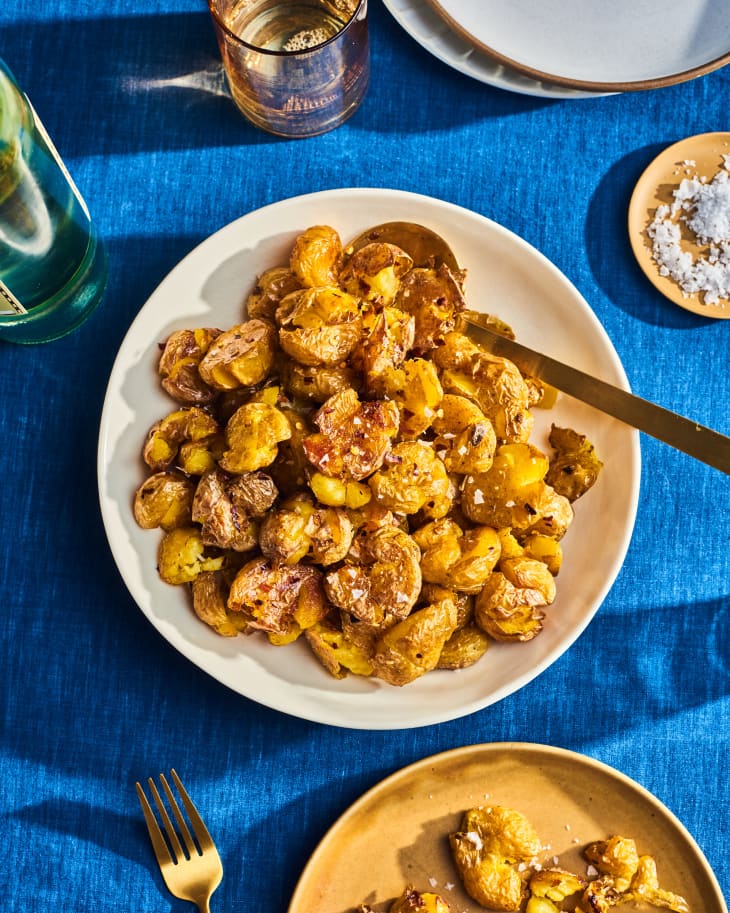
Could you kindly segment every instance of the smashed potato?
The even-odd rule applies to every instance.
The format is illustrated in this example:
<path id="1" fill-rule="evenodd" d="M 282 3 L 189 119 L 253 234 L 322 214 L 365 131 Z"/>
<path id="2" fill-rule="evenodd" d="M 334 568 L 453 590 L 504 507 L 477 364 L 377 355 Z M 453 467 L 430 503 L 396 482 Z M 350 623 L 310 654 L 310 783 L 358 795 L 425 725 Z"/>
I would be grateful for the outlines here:
<path id="1" fill-rule="evenodd" d="M 545 480 L 560 494 L 572 502 L 580 497 L 595 484 L 603 464 L 596 454 L 595 449 L 585 436 L 571 429 L 557 427 L 553 423 L 548 441 L 555 450 Z"/>
<path id="2" fill-rule="evenodd" d="M 175 400 L 183 404 L 204 404 L 212 401 L 216 394 L 200 375 L 199 365 L 213 341 L 220 335 L 221 331 L 214 328 L 202 328 L 194 330 L 181 330 L 173 333 L 168 339 L 163 349 L 158 368 L 163 389 Z"/>
<path id="3" fill-rule="evenodd" d="M 681 913 L 690 913 L 690 908 L 682 896 L 662 889 L 659 885 L 655 859 L 651 856 L 639 854 L 634 840 L 617 834 L 604 841 L 599 841 L 587 846 L 584 851 L 585 858 L 597 869 L 600 875 L 588 884 L 576 909 L 580 913 L 605 913 L 625 902 L 641 903 Z"/>
<path id="4" fill-rule="evenodd" d="M 527 893 L 524 874 L 516 868 L 518 863 L 526 863 L 538 854 L 542 848 L 540 839 L 527 818 L 517 811 L 499 806 L 472 808 L 464 814 L 459 831 L 448 835 L 455 864 L 468 895 L 478 903 L 492 910 L 513 911 L 518 909 Z"/>
<path id="5" fill-rule="evenodd" d="M 198 367 L 200 376 L 205 383 L 218 390 L 227 390 L 255 385 L 266 378 L 273 364 L 275 345 L 275 328 L 270 322 L 258 319 L 251 319 L 217 336 L 207 350 Z"/>
<path id="6" fill-rule="evenodd" d="M 451 908 L 441 896 L 432 892 L 419 892 L 412 885 L 408 885 L 401 896 L 394 901 L 389 908 L 388 913 L 450 913 Z M 357 909 L 357 913 L 374 913 L 373 908 L 366 904 L 361 904 Z"/>
<path id="7" fill-rule="evenodd" d="M 196 488 L 194 481 L 176 470 L 157 472 L 146 479 L 135 494 L 134 513 L 136 522 L 144 529 L 160 528 L 169 531 L 180 526 L 189 525 L 192 519 L 192 505 Z"/>
<path id="8" fill-rule="evenodd" d="M 262 272 L 246 297 L 245 310 L 232 328 L 178 328 L 160 345 L 159 382 L 176 406 L 149 430 L 141 452 L 149 474 L 134 494 L 133 513 L 140 528 L 161 530 L 158 569 L 164 582 L 189 587 L 193 612 L 218 635 L 258 634 L 279 647 L 299 639 L 335 678 L 350 674 L 375 677 L 399 687 L 435 669 L 454 670 L 477 663 L 494 641 L 526 642 L 541 632 L 563 557 L 560 542 L 573 518 L 572 503 L 594 484 L 602 465 L 584 434 L 553 426 L 551 458 L 529 439 L 533 423 L 531 407 L 549 405 L 551 391 L 507 360 L 493 356 L 465 334 L 465 314 L 514 337 L 500 318 L 466 311 L 463 270 L 422 256 L 417 236 L 407 251 L 374 235 L 347 248 L 331 225 L 312 225 L 296 237 L 287 260 Z"/>

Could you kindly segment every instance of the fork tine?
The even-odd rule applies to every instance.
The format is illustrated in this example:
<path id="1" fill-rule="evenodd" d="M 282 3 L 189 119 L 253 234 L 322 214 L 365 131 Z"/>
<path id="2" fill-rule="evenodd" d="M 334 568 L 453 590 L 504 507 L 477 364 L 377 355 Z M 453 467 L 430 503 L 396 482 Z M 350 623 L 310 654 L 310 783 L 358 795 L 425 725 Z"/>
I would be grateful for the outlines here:
<path id="1" fill-rule="evenodd" d="M 160 866 L 173 863 L 169 850 L 152 809 L 140 783 L 136 781 L 135 786 L 155 855 Z"/>
<path id="2" fill-rule="evenodd" d="M 182 800 L 202 852 L 217 851 L 214 843 L 196 807 L 190 798 L 175 770 L 171 769 L 170 773 Z"/>
<path id="3" fill-rule="evenodd" d="M 174 854 L 173 862 L 177 863 L 184 857 L 184 853 L 178 837 L 169 815 L 152 778 L 148 778 L 148 784 L 163 824 L 168 841 Z"/>
<path id="4" fill-rule="evenodd" d="M 176 799 L 164 775 L 160 773 L 160 779 L 169 803 L 171 809 L 176 820 L 181 834 L 189 855 L 191 857 L 198 854 L 198 849 L 195 844 L 188 828 L 187 823 L 181 812 Z M 183 804 L 185 805 L 184 799 Z"/>

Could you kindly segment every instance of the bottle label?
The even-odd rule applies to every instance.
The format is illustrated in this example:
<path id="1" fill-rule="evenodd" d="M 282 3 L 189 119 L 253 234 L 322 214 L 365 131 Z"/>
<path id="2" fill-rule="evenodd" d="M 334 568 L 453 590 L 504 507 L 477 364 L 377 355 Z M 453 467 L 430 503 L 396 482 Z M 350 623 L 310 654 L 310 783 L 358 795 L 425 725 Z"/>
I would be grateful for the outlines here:
<path id="1" fill-rule="evenodd" d="M 28 313 L 26 309 L 7 286 L 0 280 L 0 315 L 7 315 L 11 314 L 22 315 Z"/>

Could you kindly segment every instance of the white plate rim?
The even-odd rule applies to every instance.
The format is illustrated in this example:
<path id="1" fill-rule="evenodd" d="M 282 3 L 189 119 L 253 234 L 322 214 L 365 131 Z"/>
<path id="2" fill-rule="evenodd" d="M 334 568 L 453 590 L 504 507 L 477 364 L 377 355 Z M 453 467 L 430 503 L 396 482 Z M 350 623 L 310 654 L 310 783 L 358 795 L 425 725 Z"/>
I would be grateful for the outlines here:
<path id="1" fill-rule="evenodd" d="M 457 34 L 436 12 L 427 0 L 383 0 L 385 6 L 396 21 L 414 40 L 435 57 L 454 69 L 480 82 L 503 90 L 534 97 L 565 99 L 596 97 L 603 93 L 550 84 L 508 67 L 502 62 Z"/>
<path id="2" fill-rule="evenodd" d="M 517 73 L 523 74 L 539 82 L 545 81 L 554 85 L 590 92 L 605 93 L 651 90 L 681 83 L 706 75 L 730 63 L 730 49 L 719 55 L 696 65 L 683 68 L 665 75 L 648 78 L 624 80 L 583 79 L 541 69 L 523 60 L 519 60 L 502 51 L 468 31 L 451 9 L 447 9 L 440 0 L 427 0 L 433 10 L 444 19 L 459 37 Z"/>
<path id="3" fill-rule="evenodd" d="M 544 282 L 552 283 L 592 335 L 590 339 L 598 348 L 602 364 L 593 371 L 619 386 L 630 389 L 624 370 L 607 334 L 585 300 L 559 269 L 526 241 L 486 217 L 454 204 L 411 192 L 378 188 L 350 188 L 321 191 L 281 200 L 241 216 L 201 242 L 171 270 L 141 308 L 122 341 L 110 375 L 101 415 L 97 461 L 99 500 L 103 523 L 115 563 L 134 601 L 159 633 L 181 654 L 227 687 L 265 706 L 310 721 L 347 728 L 380 730 L 410 728 L 431 725 L 468 715 L 507 697 L 543 672 L 577 639 L 598 610 L 619 572 L 629 546 L 638 507 L 640 467 L 639 433 L 601 415 L 600 428 L 608 427 L 622 457 L 622 511 L 609 566 L 594 587 L 592 604 L 568 634 L 548 649 L 544 631 L 541 635 L 546 652 L 534 665 L 487 693 L 472 694 L 459 706 L 441 706 L 425 684 L 429 676 L 400 689 L 352 676 L 339 683 L 319 668 L 314 674 L 327 680 L 326 688 L 296 679 L 294 688 L 267 669 L 277 651 L 298 649 L 299 645 L 276 649 L 265 644 L 266 655 L 257 655 L 255 643 L 243 651 L 231 648 L 231 639 L 218 637 L 189 612 L 171 625 L 159 606 L 171 589 L 157 579 L 149 582 L 155 596 L 145 588 L 144 575 L 149 575 L 155 546 L 135 548 L 133 540 L 142 533 L 131 518 L 132 493 L 143 477 L 139 454 L 145 432 L 152 422 L 135 428 L 135 456 L 122 466 L 112 460 L 124 437 L 123 423 L 131 410 L 123 395 L 124 383 L 135 384 L 146 370 L 151 386 L 160 339 L 148 328 L 194 326 L 192 312 L 175 313 L 170 322 L 167 295 L 180 288 L 187 290 L 192 276 L 215 260 L 217 277 L 221 261 L 256 236 L 255 225 L 284 225 L 286 241 L 275 240 L 285 250 L 299 231 L 321 219 L 321 214 L 334 209 L 349 219 L 354 212 L 373 212 L 372 216 L 358 216 L 362 229 L 383 220 L 408 217 L 448 234 L 449 226 L 462 226 L 463 240 L 483 248 L 482 235 L 491 236 L 490 244 L 505 244 L 530 260 L 530 282 L 536 269 Z M 126 474 L 137 474 L 133 485 L 115 497 L 112 493 Z M 469 670 L 429 675 L 462 675 L 461 691 L 478 665 Z M 244 682 L 235 662 L 247 664 Z M 358 697 L 358 689 L 367 689 L 369 702 Z M 524 651 L 540 641 L 539 637 L 529 644 L 516 646 Z M 249 676 L 257 678 L 255 688 Z"/>

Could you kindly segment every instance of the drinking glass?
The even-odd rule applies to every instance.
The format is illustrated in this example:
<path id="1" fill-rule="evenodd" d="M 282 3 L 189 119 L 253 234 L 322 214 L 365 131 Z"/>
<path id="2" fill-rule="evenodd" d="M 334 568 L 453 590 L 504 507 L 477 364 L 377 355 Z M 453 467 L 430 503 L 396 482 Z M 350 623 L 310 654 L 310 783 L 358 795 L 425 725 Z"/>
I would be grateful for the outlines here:
<path id="1" fill-rule="evenodd" d="M 369 48 L 367 0 L 208 0 L 229 86 L 235 103 L 251 123 L 271 133 L 286 137 L 306 137 L 332 130 L 353 114 L 364 98 L 369 80 Z"/>
<path id="2" fill-rule="evenodd" d="M 19 343 L 41 343 L 61 337 L 77 327 L 88 317 L 102 298 L 107 278 L 107 260 L 104 247 L 90 218 L 88 210 L 72 179 L 38 117 L 7 66 L 0 60 L 0 338 Z"/>

